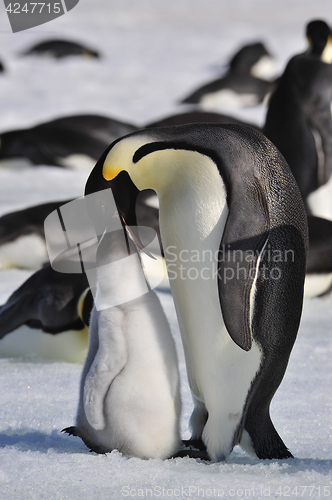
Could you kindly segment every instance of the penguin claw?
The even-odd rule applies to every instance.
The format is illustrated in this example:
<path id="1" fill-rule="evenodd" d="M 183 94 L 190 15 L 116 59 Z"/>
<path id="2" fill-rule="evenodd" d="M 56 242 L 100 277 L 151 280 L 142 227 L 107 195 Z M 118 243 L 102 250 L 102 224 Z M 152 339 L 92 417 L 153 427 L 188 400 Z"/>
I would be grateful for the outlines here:
<path id="1" fill-rule="evenodd" d="M 205 444 L 203 443 L 202 439 L 191 439 L 189 440 L 182 440 L 182 449 L 170 457 L 171 458 L 187 457 L 191 458 L 204 460 L 206 461 L 210 461 L 209 455 L 208 455 Z"/>
<path id="2" fill-rule="evenodd" d="M 196 450 L 188 449 L 183 449 L 178 452 L 170 457 L 171 458 L 181 458 L 186 457 L 208 461 L 210 462 L 211 461 L 209 457 L 207 452 Z"/>
<path id="3" fill-rule="evenodd" d="M 204 443 L 201 438 L 196 439 L 182 440 L 182 444 L 186 447 L 190 447 L 196 449 L 200 451 L 206 452 L 206 447 Z"/>
<path id="4" fill-rule="evenodd" d="M 68 435 L 77 436 L 78 436 L 77 428 L 75 426 L 72 426 L 65 428 L 60 432 L 64 432 L 68 434 Z"/>

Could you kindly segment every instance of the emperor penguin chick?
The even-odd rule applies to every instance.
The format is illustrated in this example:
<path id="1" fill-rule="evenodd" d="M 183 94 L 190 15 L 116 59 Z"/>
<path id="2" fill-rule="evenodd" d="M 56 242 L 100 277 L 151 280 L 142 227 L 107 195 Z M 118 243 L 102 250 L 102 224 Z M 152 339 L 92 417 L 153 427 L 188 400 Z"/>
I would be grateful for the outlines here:
<path id="1" fill-rule="evenodd" d="M 70 434 L 79 436 L 90 449 L 98 453 L 111 452 L 114 448 L 126 455 L 147 459 L 152 458 L 167 459 L 179 450 L 181 444 L 179 426 L 181 408 L 180 381 L 175 343 L 166 317 L 156 293 L 147 287 L 140 259 L 133 242 L 121 230 L 103 234 L 97 252 L 97 287 L 94 307 L 91 314 L 89 348 L 82 374 L 76 426 L 64 430 Z"/>

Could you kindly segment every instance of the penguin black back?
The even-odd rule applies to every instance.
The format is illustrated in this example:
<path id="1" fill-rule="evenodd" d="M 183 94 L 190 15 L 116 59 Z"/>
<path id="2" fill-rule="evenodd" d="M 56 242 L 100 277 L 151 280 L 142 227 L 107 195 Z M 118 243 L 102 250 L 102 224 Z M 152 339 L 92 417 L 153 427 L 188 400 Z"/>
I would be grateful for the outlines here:
<path id="1" fill-rule="evenodd" d="M 24 55 L 49 55 L 53 57 L 58 59 L 70 56 L 80 56 L 98 58 L 101 56 L 97 51 L 87 47 L 79 43 L 65 40 L 59 40 L 55 39 L 53 40 L 49 40 L 38 43 L 26 51 L 21 54 Z"/>
<path id="2" fill-rule="evenodd" d="M 93 303 L 91 293 L 86 296 L 79 309 L 79 302 L 85 291 L 90 287 L 85 274 L 68 274 L 55 272 L 49 264 L 35 273 L 16 290 L 0 308 L 0 339 L 22 325 L 26 325 L 54 335 L 68 330 L 82 330 L 89 322 L 89 318 Z"/>

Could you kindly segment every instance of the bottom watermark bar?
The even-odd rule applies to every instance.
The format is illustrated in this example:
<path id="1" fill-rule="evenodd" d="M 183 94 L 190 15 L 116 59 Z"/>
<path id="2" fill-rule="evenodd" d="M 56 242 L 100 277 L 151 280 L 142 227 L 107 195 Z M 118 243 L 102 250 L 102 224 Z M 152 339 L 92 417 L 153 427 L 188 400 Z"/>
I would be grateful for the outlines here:
<path id="1" fill-rule="evenodd" d="M 217 487 L 184 486 L 171 488 L 163 486 L 136 487 L 128 485 L 121 488 L 120 493 L 123 497 L 134 498 L 228 498 L 296 498 L 319 498 L 324 497 L 326 498 L 331 496 L 331 486 L 316 486 L 312 485 L 294 486 L 278 486 L 280 487 L 265 486 L 241 488 L 230 488 L 226 489 Z"/>

